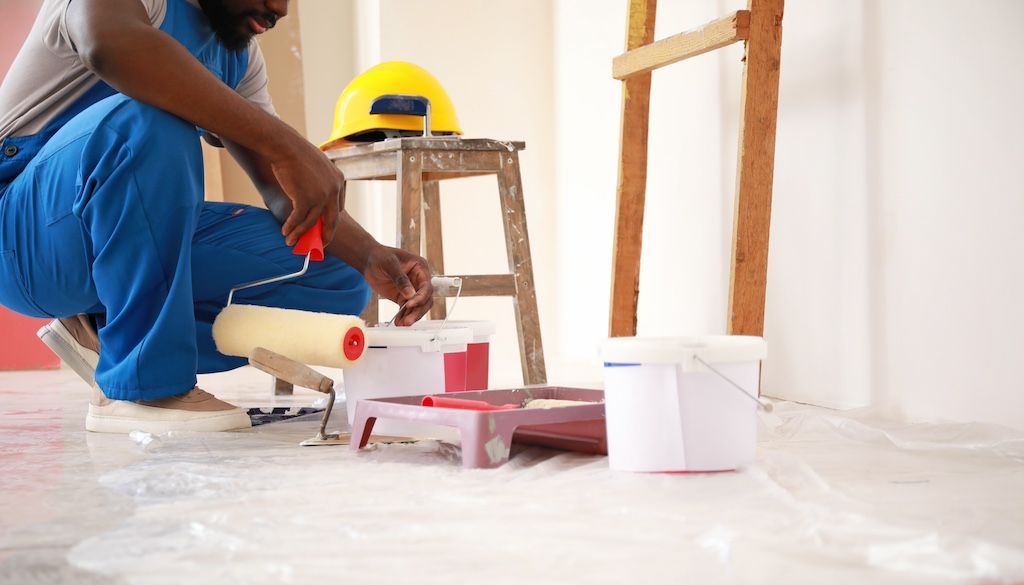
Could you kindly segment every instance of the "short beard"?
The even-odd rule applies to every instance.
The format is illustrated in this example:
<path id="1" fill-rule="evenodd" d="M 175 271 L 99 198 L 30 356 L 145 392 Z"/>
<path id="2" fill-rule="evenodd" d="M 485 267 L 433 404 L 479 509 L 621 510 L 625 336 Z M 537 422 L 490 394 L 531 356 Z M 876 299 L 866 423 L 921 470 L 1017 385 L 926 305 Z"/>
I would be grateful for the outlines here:
<path id="1" fill-rule="evenodd" d="M 239 19 L 227 11 L 222 0 L 198 0 L 200 5 L 220 43 L 228 50 L 238 52 L 247 48 L 254 34 L 246 34 L 240 31 Z"/>

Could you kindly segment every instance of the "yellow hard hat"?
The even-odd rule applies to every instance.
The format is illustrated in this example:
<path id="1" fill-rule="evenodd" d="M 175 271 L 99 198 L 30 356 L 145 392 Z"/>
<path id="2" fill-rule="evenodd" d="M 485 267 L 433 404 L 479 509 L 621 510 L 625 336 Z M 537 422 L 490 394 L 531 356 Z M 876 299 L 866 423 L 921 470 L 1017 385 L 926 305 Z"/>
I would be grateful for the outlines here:
<path id="1" fill-rule="evenodd" d="M 332 132 L 329 139 L 320 146 L 324 150 L 350 143 L 369 142 L 396 136 L 424 134 L 425 121 L 430 120 L 430 134 L 463 134 L 453 104 L 438 80 L 423 68 L 408 62 L 392 61 L 374 66 L 353 79 L 344 90 L 337 101 Z"/>

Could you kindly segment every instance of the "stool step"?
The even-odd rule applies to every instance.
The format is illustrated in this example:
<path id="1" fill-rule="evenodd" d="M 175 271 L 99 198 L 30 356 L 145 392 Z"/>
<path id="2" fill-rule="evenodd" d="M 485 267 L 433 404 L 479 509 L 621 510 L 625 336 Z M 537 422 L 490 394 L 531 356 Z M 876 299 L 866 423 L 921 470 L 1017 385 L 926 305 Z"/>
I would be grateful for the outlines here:
<path id="1" fill-rule="evenodd" d="M 515 276 L 511 274 L 499 274 L 495 275 L 445 275 L 446 277 L 461 278 L 463 283 L 461 296 L 466 297 L 495 296 L 514 296 L 516 292 Z M 435 296 L 455 297 L 456 293 L 454 288 L 446 294 L 435 294 Z"/>

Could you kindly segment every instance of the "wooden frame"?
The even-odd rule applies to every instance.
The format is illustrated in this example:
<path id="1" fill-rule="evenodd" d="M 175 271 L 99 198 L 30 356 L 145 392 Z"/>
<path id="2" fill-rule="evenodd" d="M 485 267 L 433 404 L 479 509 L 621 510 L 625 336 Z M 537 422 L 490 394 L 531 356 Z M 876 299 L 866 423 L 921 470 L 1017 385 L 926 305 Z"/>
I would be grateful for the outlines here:
<path id="1" fill-rule="evenodd" d="M 759 336 L 763 334 L 767 269 L 784 0 L 748 0 L 748 9 L 734 12 L 694 30 L 653 42 L 656 0 L 629 0 L 626 52 L 613 60 L 613 77 L 623 80 L 620 152 L 609 330 L 611 336 L 631 336 L 636 334 L 643 218 L 646 182 L 649 105 L 651 73 L 654 69 L 717 49 L 741 40 L 746 40 L 740 107 L 740 126 L 734 230 L 727 326 L 730 334 Z"/>
<path id="2" fill-rule="evenodd" d="M 487 139 L 433 138 L 401 138 L 327 151 L 327 155 L 344 173 L 347 180 L 395 180 L 397 184 L 398 211 L 396 229 L 400 248 L 419 255 L 424 247 L 426 258 L 434 274 L 444 274 L 440 192 L 439 181 L 455 178 L 485 175 L 496 175 L 510 273 L 493 275 L 459 275 L 463 280 L 462 296 L 508 296 L 513 298 L 524 383 L 529 385 L 546 383 L 546 372 L 523 197 L 518 152 L 526 147 L 523 142 L 505 142 Z M 363 316 L 370 325 L 378 322 L 378 299 L 375 295 Z M 431 312 L 432 318 L 441 319 L 446 315 L 445 298 L 438 296 Z"/>

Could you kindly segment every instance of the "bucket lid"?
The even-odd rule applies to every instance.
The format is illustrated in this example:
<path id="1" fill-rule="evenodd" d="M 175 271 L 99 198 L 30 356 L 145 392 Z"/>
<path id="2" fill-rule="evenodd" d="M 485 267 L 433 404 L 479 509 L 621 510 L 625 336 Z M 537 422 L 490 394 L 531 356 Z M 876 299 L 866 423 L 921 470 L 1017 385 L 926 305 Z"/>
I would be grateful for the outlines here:
<path id="1" fill-rule="evenodd" d="M 455 328 L 450 328 L 446 326 L 444 330 L 415 329 L 411 327 L 384 326 L 366 328 L 366 347 L 417 347 L 426 352 L 434 352 L 441 351 L 444 347 L 457 346 L 464 346 L 473 341 L 473 330 L 463 327 Z"/>
<path id="2" fill-rule="evenodd" d="M 479 337 L 495 335 L 496 329 L 496 325 L 494 321 L 480 320 L 449 320 L 445 326 L 445 330 L 451 327 L 462 328 L 468 328 L 472 330 L 475 336 Z M 436 330 L 445 321 L 441 320 L 421 320 L 410 327 L 414 329 Z"/>
<path id="3" fill-rule="evenodd" d="M 602 343 L 601 350 L 602 360 L 607 363 L 680 364 L 684 370 L 700 370 L 704 369 L 695 358 L 711 363 L 741 362 L 763 360 L 766 356 L 766 343 L 762 337 L 718 335 L 720 336 L 678 337 L 627 337 L 611 338 Z"/>

